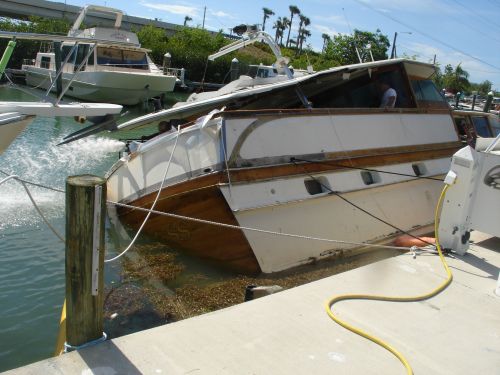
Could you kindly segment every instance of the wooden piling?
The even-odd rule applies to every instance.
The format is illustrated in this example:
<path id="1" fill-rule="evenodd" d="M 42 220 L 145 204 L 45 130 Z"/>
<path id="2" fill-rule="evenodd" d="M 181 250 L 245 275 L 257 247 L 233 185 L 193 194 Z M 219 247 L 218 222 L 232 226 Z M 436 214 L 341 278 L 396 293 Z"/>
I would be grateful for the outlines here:
<path id="1" fill-rule="evenodd" d="M 103 334 L 103 277 L 104 255 L 104 234 L 106 191 L 105 179 L 91 175 L 69 176 L 66 182 L 66 307 L 66 343 L 74 347 L 101 338 Z"/>

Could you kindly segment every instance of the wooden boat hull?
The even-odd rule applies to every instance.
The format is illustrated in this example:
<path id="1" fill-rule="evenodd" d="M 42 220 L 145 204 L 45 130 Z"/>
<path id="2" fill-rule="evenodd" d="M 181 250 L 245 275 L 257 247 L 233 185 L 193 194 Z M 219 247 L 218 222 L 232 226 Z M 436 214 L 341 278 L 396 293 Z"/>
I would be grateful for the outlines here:
<path id="1" fill-rule="evenodd" d="M 450 158 L 460 146 L 449 112 L 410 113 L 333 113 L 321 110 L 280 112 L 230 112 L 187 128 L 178 135 L 171 134 L 153 139 L 115 165 L 108 175 L 108 192 L 112 200 L 146 208 L 151 207 L 166 169 L 168 173 L 156 210 L 213 221 L 276 232 L 272 235 L 246 229 L 237 230 L 155 215 L 145 230 L 170 245 L 244 273 L 273 273 L 330 256 L 345 256 L 358 246 L 340 243 L 283 236 L 279 233 L 361 243 L 382 241 L 398 233 L 397 229 L 382 223 L 341 199 L 335 192 L 347 200 L 405 231 L 415 231 L 432 223 L 435 203 L 442 187 L 440 180 L 425 179 L 443 175 L 449 168 Z M 120 219 L 137 230 L 146 213 L 128 209 L 119 209 Z M 168 162 L 173 151 L 171 166 Z"/>

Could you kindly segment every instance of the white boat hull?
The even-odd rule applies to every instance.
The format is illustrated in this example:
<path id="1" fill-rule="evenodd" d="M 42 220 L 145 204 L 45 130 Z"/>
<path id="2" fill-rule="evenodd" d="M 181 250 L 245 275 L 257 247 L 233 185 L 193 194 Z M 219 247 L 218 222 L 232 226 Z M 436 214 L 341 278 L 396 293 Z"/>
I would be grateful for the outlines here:
<path id="1" fill-rule="evenodd" d="M 77 74 L 66 94 L 66 95 L 86 101 L 95 102 L 106 102 L 124 105 L 135 105 L 149 98 L 173 91 L 176 81 L 176 77 L 157 74 L 137 73 L 113 71 L 100 71 L 88 72 L 84 71 Z M 48 89 L 55 75 L 54 71 L 47 69 L 30 66 L 22 66 L 26 73 L 26 83 L 31 86 Z M 63 86 L 68 84 L 75 74 L 72 73 L 63 73 Z"/>
<path id="2" fill-rule="evenodd" d="M 34 120 L 34 116 L 26 116 L 19 113 L 13 112 L 15 113 L 0 113 L 0 155 L 4 152 L 19 134 L 23 132 L 26 127 Z"/>

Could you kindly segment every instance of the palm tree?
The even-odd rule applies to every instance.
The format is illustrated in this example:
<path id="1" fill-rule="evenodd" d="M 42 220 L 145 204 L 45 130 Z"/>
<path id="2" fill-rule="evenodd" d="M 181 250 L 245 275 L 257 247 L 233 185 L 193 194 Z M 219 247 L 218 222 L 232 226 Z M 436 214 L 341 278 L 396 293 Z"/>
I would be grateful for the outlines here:
<path id="1" fill-rule="evenodd" d="M 293 16 L 296 14 L 300 14 L 300 11 L 298 7 L 293 5 L 290 5 L 289 8 L 291 15 L 289 29 L 286 43 L 286 47 L 288 47 L 290 42 L 290 34 L 292 26 L 293 20 Z"/>
<path id="2" fill-rule="evenodd" d="M 266 30 L 265 29 L 265 25 L 266 19 L 275 14 L 271 9 L 267 8 L 264 7 L 263 9 L 264 17 L 263 15 L 262 31 Z"/>
<path id="3" fill-rule="evenodd" d="M 307 17 L 301 14 L 299 16 L 300 20 L 298 33 L 297 40 L 297 45 L 299 45 L 299 38 L 301 37 L 302 31 L 302 27 L 306 27 L 310 25 L 310 19 Z"/>
<path id="4" fill-rule="evenodd" d="M 275 38 L 274 38 L 276 43 L 280 42 L 279 41 L 279 38 L 282 37 L 283 33 L 282 26 L 283 28 L 283 22 L 281 17 L 278 17 L 273 26 L 273 29 L 276 29 Z"/>
<path id="5" fill-rule="evenodd" d="M 323 48 L 322 47 L 322 52 L 324 52 L 328 43 L 331 39 L 331 38 L 328 34 L 324 33 L 323 32 L 322 37 L 324 41 Z"/>
<path id="6" fill-rule="evenodd" d="M 285 31 L 289 26 L 290 28 L 291 22 L 287 17 L 283 17 L 282 21 L 282 25 L 280 41 L 280 45 L 283 46 L 283 41 L 282 41 L 284 34 Z"/>
<path id="7" fill-rule="evenodd" d="M 303 47 L 303 42 L 308 38 L 306 37 L 310 37 L 311 35 L 310 31 L 304 28 L 299 35 L 298 42 L 299 40 L 299 55 L 302 51 Z"/>
<path id="8" fill-rule="evenodd" d="M 184 26 L 186 26 L 188 21 L 192 21 L 192 18 L 191 17 L 186 15 L 184 19 Z"/>

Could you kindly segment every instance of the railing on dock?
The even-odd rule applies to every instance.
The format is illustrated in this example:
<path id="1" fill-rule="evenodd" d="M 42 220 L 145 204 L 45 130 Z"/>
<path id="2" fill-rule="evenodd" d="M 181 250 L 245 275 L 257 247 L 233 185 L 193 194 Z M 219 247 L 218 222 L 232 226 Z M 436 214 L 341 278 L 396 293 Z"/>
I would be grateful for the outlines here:
<path id="1" fill-rule="evenodd" d="M 186 87 L 185 82 L 185 69 L 183 68 L 165 68 L 164 70 L 164 74 L 168 76 L 173 76 L 178 77 L 176 78 L 180 80 L 180 86 L 182 87 Z"/>

